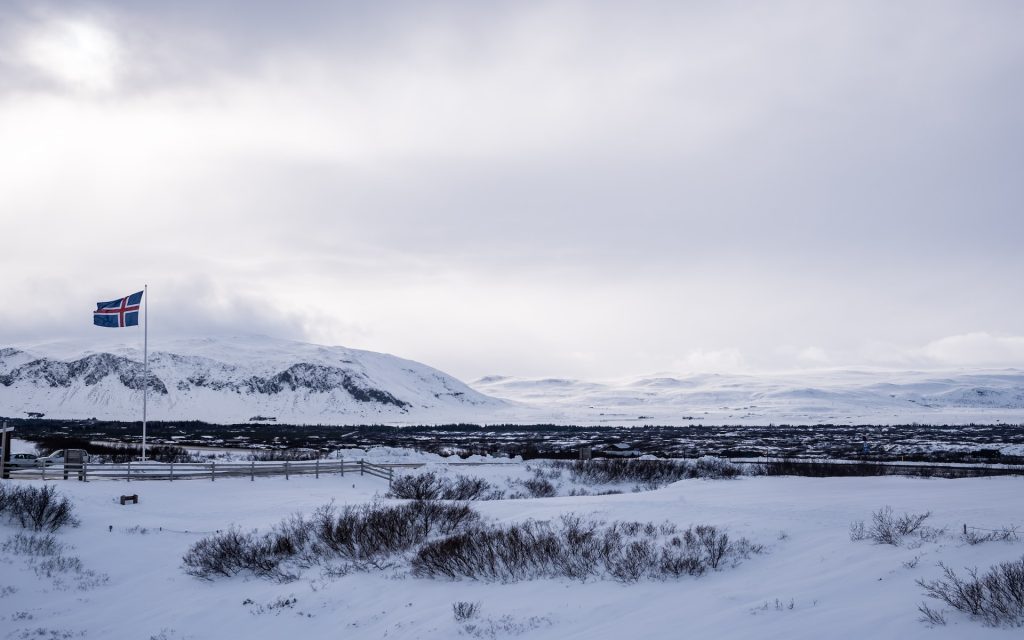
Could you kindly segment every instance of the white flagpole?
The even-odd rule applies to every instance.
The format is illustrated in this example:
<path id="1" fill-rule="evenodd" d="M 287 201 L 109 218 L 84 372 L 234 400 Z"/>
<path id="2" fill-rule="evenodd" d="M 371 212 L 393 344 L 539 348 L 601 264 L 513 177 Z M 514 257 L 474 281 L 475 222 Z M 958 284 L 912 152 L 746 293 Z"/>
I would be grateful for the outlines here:
<path id="1" fill-rule="evenodd" d="M 148 362 L 148 283 L 144 288 L 144 369 L 145 373 L 144 384 L 143 407 L 142 432 L 142 460 L 146 461 L 146 441 L 147 419 L 147 401 L 149 381 Z"/>

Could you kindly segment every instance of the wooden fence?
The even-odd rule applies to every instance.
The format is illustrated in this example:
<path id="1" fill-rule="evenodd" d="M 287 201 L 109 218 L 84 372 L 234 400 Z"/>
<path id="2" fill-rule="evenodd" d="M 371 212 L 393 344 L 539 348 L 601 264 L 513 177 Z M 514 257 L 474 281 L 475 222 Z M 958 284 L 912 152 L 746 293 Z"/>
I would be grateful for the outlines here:
<path id="1" fill-rule="evenodd" d="M 10 478 L 53 480 L 112 480 L 141 481 L 158 480 L 167 481 L 201 479 L 214 481 L 218 478 L 233 477 L 248 477 L 253 482 L 257 476 L 283 476 L 287 479 L 294 475 L 333 476 L 344 476 L 348 474 L 368 475 L 387 480 L 390 486 L 395 472 L 391 467 L 358 460 L 327 460 L 268 462 L 229 462 L 183 463 L 132 462 L 121 464 L 84 463 L 79 465 L 57 465 L 10 469 Z"/>

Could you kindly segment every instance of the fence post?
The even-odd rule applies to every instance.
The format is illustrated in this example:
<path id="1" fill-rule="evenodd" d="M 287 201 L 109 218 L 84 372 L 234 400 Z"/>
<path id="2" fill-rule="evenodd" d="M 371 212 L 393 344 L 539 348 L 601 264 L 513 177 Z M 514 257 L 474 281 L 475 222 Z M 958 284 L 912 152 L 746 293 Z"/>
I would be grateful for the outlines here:
<path id="1" fill-rule="evenodd" d="M 389 467 L 388 469 L 388 473 L 389 489 L 391 488 L 392 484 L 394 468 L 393 467 Z"/>
<path id="2" fill-rule="evenodd" d="M 344 477 L 344 460 L 343 456 L 339 456 L 339 463 L 340 475 Z"/>
<path id="3" fill-rule="evenodd" d="M 171 462 L 169 468 L 169 481 L 173 482 L 173 476 L 174 464 L 175 463 Z"/>
<path id="4" fill-rule="evenodd" d="M 315 462 L 315 478 L 318 479 L 319 477 L 319 458 L 317 458 Z"/>
<path id="5" fill-rule="evenodd" d="M 215 461 L 211 461 L 211 481 L 215 481 Z"/>
<path id="6" fill-rule="evenodd" d="M 284 463 L 284 467 L 286 479 L 287 481 L 289 478 L 289 461 L 286 460 Z"/>
<path id="7" fill-rule="evenodd" d="M 255 462 L 253 459 L 251 462 L 251 467 L 250 471 L 251 477 L 251 481 L 254 481 L 254 474 Z"/>
<path id="8" fill-rule="evenodd" d="M 83 461 L 80 472 L 79 476 L 79 480 L 84 482 L 87 481 L 87 462 Z"/>
<path id="9" fill-rule="evenodd" d="M 130 458 L 127 464 L 127 480 L 130 484 L 131 478 L 131 461 Z"/>
<path id="10" fill-rule="evenodd" d="M 362 459 L 360 459 L 360 474 L 361 476 L 364 475 L 364 460 Z"/>

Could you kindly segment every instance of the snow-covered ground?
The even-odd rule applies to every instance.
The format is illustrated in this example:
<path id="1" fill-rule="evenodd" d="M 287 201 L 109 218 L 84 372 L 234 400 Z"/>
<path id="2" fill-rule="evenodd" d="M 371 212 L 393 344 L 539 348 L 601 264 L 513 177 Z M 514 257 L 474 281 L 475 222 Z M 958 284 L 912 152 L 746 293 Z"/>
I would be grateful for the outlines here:
<path id="1" fill-rule="evenodd" d="M 759 425 L 770 424 L 987 424 L 1024 422 L 1024 372 L 1017 370 L 898 371 L 875 369 L 852 370 L 810 370 L 779 373 L 741 374 L 667 374 L 598 381 L 555 378 L 533 379 L 491 375 L 470 383 L 479 392 L 510 401 L 510 405 L 495 409 L 506 421 L 515 423 L 550 422 L 557 424 Z"/>
<path id="2" fill-rule="evenodd" d="M 319 638 L 450 638 L 454 637 L 593 638 L 1018 638 L 1020 630 L 990 629 L 958 613 L 947 613 L 948 626 L 931 628 L 918 621 L 917 605 L 925 599 L 914 580 L 939 577 L 938 561 L 959 569 L 1021 558 L 1024 543 L 993 542 L 970 547 L 957 537 L 962 525 L 992 528 L 1024 524 L 1020 478 L 945 480 L 896 477 L 836 478 L 745 477 L 733 480 L 685 480 L 655 491 L 595 496 L 472 502 L 485 519 L 496 522 L 552 519 L 569 512 L 604 520 L 670 521 L 679 525 L 712 524 L 766 546 L 766 552 L 702 577 L 622 584 L 614 581 L 549 579 L 508 584 L 414 578 L 403 568 L 326 578 L 317 568 L 305 570 L 300 580 L 288 584 L 242 576 L 205 581 L 185 575 L 180 565 L 183 554 L 200 536 L 232 526 L 265 530 L 293 512 L 308 512 L 325 503 L 349 504 L 369 502 L 385 492 L 387 484 L 373 477 L 346 477 L 132 483 L 106 481 L 57 483 L 60 490 L 74 500 L 82 526 L 55 534 L 94 576 L 39 578 L 22 556 L 0 551 L 0 637 L 9 638 Z M 848 527 L 888 504 L 898 512 L 934 512 L 929 524 L 949 530 L 935 541 L 893 546 L 851 541 Z M 522 464 L 462 466 L 456 472 L 481 476 L 496 484 L 528 473 Z M 459 601 L 480 602 L 481 612 L 471 626 L 454 620 L 452 604 Z M 138 492 L 140 504 L 120 506 L 117 497 Z M 2 523 L 0 539 L 20 530 Z M 439 462 L 424 469 L 455 473 Z"/>

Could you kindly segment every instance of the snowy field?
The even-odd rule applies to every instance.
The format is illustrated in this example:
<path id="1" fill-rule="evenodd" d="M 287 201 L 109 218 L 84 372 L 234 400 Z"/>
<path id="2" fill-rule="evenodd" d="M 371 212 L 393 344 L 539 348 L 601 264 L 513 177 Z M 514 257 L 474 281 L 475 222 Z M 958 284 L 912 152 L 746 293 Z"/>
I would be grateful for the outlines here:
<path id="1" fill-rule="evenodd" d="M 624 583 L 609 579 L 540 579 L 510 583 L 413 577 L 406 564 L 334 577 L 313 566 L 289 583 L 244 574 L 206 581 L 184 573 L 181 559 L 197 539 L 232 526 L 264 531 L 296 511 L 308 514 L 323 504 L 401 503 L 381 498 L 388 486 L 380 479 L 347 475 L 342 477 L 134 483 L 108 481 L 57 483 L 58 490 L 72 499 L 82 524 L 54 534 L 67 548 L 62 555 L 80 558 L 81 568 L 44 574 L 37 559 L 7 549 L 0 553 L 0 638 L 449 638 L 453 637 L 596 638 L 948 638 L 1019 637 L 1020 630 L 988 628 L 960 613 L 947 610 L 948 625 L 931 627 L 919 621 L 918 604 L 925 600 L 916 579 L 940 577 L 940 561 L 958 570 L 1022 558 L 1024 542 L 964 543 L 959 534 L 963 525 L 992 528 L 1024 524 L 1020 478 L 965 479 L 744 477 L 730 480 L 684 480 L 657 490 L 637 492 L 625 484 L 620 494 L 471 502 L 487 522 L 508 523 L 529 519 L 556 520 L 566 512 L 604 521 L 672 522 L 681 527 L 707 523 L 766 546 L 764 552 L 700 576 Z M 897 547 L 850 540 L 850 525 L 887 505 L 899 513 L 932 511 L 928 524 L 947 531 L 928 542 L 912 537 Z M 502 486 L 531 475 L 525 464 L 461 467 L 457 470 Z M 479 614 L 468 620 L 455 620 L 453 603 L 479 603 Z M 8 539 L 22 530 L 7 521 L 0 526 L 0 539 Z M 455 469 L 435 462 L 423 469 L 452 477 Z M 119 495 L 138 493 L 139 504 L 119 505 Z"/>

